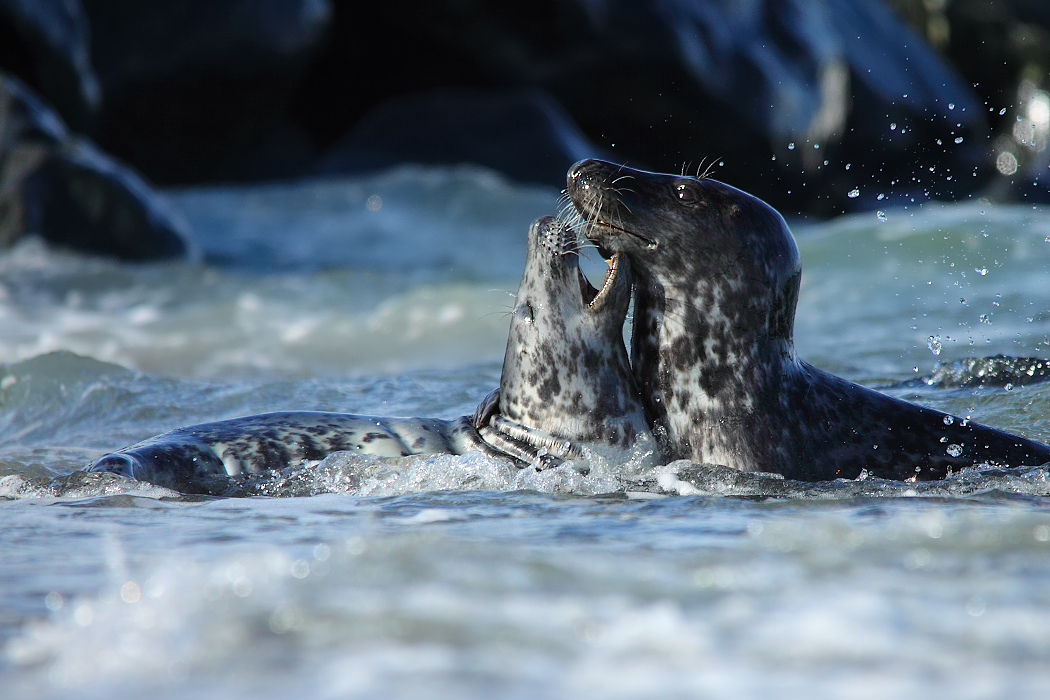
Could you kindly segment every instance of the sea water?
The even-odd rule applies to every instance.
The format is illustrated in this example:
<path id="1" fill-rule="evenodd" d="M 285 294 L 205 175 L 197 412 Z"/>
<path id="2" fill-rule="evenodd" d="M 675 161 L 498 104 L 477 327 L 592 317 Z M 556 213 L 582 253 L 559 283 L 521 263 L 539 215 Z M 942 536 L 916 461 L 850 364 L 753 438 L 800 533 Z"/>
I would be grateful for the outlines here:
<path id="1" fill-rule="evenodd" d="M 339 455 L 236 484 L 225 498 L 190 497 L 113 476 L 77 472 L 100 454 L 179 426 L 271 410 L 302 409 L 444 417 L 468 414 L 498 382 L 510 311 L 532 218 L 557 210 L 558 191 L 513 183 L 473 168 L 404 168 L 356 179 L 169 192 L 168 203 L 194 228 L 198 254 L 193 262 L 131 265 L 54 250 L 31 238 L 0 255 L 0 696 L 16 698 L 550 697 L 813 698 L 1043 697 L 1050 684 L 1050 469 L 971 469 L 936 483 L 893 483 L 870 478 L 810 485 L 678 462 L 641 475 L 627 465 L 605 465 L 584 476 L 572 469 L 518 470 L 476 454 L 387 460 Z M 794 227 L 805 269 L 795 335 L 800 355 L 817 366 L 900 397 L 1045 441 L 1050 440 L 1050 386 L 1021 370 L 992 376 L 982 385 L 924 379 L 937 364 L 978 356 L 1050 357 L 1050 212 L 975 203 L 894 209 Z"/>

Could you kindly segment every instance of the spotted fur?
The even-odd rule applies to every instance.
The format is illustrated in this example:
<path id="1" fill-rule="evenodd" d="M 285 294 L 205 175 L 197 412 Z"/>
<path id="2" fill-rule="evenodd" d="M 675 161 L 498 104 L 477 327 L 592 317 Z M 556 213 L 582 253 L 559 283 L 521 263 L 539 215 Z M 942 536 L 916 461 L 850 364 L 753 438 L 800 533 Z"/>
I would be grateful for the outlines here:
<path id="1" fill-rule="evenodd" d="M 264 472 L 319 459 L 340 450 L 385 457 L 438 453 L 464 454 L 473 450 L 527 464 L 540 457 L 544 464 L 558 458 L 586 459 L 588 451 L 623 460 L 640 451 L 643 455 L 652 440 L 634 384 L 621 334 L 630 296 L 630 277 L 626 266 L 607 281 L 590 305 L 582 301 L 586 280 L 580 275 L 574 235 L 552 217 L 545 217 L 530 227 L 527 259 L 511 327 L 500 388 L 483 400 L 474 416 L 455 419 L 393 418 L 317 412 L 270 413 L 180 428 L 97 459 L 87 470 L 113 472 L 187 492 L 213 490 L 217 479 Z"/>
<path id="2" fill-rule="evenodd" d="M 791 233 L 779 213 L 755 197 L 714 180 L 643 172 L 594 159 L 573 165 L 568 174 L 568 193 L 584 222 L 586 235 L 605 251 L 619 251 L 631 261 L 635 277 L 635 318 L 631 360 L 650 422 L 667 438 L 666 450 L 674 457 L 722 464 L 744 471 L 775 472 L 794 479 L 820 480 L 869 474 L 894 479 L 934 479 L 960 468 L 983 463 L 1032 465 L 1050 462 L 1050 446 L 890 397 L 813 368 L 797 357 L 793 343 L 793 326 L 801 275 L 799 255 Z"/>
<path id="3" fill-rule="evenodd" d="M 529 238 L 526 266 L 516 299 L 503 366 L 499 402 L 500 414 L 506 419 L 583 447 L 614 463 L 651 461 L 658 454 L 630 367 L 629 357 L 623 341 L 623 326 L 630 302 L 631 289 L 630 264 L 626 259 L 614 259 L 601 289 L 593 289 L 580 270 L 577 235 L 554 217 L 538 219 Z M 560 448 L 571 452 L 572 444 Z"/>

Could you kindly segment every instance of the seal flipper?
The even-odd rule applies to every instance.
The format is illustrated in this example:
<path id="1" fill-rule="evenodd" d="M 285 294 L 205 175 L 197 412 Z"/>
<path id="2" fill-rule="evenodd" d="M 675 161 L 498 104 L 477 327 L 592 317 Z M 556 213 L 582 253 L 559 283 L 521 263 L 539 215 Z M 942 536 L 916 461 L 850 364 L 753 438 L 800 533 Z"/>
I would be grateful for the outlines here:
<path id="1" fill-rule="evenodd" d="M 544 469 L 562 464 L 563 458 L 579 457 L 583 452 L 570 441 L 560 439 L 546 432 L 530 427 L 509 419 L 499 413 L 500 390 L 496 389 L 489 393 L 478 406 L 472 418 L 474 428 L 482 443 L 481 449 L 487 448 L 495 452 L 494 456 L 509 456 L 518 461 L 528 464 L 538 464 L 539 468 Z"/>
<path id="2" fill-rule="evenodd" d="M 491 429 L 485 425 L 478 425 L 478 416 L 487 408 L 486 404 L 496 392 L 494 391 L 486 398 L 473 416 L 465 416 L 449 422 L 446 437 L 452 453 L 461 455 L 471 451 L 480 451 L 487 456 L 498 459 L 510 459 L 516 462 L 529 463 L 536 457 L 520 446 L 506 443 L 498 439 L 490 439 Z"/>
<path id="3" fill-rule="evenodd" d="M 474 427 L 479 430 L 484 426 L 488 424 L 491 418 L 499 413 L 499 409 L 500 389 L 498 388 L 489 393 L 481 402 L 476 409 L 472 419 Z"/>

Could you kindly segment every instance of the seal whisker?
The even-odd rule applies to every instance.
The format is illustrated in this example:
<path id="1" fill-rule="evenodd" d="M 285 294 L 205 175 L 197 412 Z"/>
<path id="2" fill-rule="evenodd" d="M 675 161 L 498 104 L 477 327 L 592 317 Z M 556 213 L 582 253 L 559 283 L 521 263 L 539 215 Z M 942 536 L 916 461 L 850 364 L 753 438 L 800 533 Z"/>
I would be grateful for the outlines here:
<path id="1" fill-rule="evenodd" d="M 712 159 L 710 163 L 706 169 L 702 174 L 698 172 L 697 179 L 702 180 L 708 178 L 714 170 L 716 162 L 721 160 L 720 156 Z"/>

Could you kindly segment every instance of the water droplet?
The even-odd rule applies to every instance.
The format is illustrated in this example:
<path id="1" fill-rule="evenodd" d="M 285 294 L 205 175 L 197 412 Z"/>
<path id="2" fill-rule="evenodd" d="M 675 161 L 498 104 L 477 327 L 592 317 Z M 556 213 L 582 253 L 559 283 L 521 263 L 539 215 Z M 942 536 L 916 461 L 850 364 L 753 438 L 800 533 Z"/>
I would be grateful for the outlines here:
<path id="1" fill-rule="evenodd" d="M 947 443 L 948 440 L 947 437 L 942 436 L 939 441 L 942 443 Z"/>
<path id="2" fill-rule="evenodd" d="M 959 136 L 954 139 L 955 144 L 961 144 L 964 140 L 963 136 Z"/>
<path id="3" fill-rule="evenodd" d="M 859 197 L 860 193 L 859 188 L 855 188 L 850 191 L 846 194 L 850 198 L 855 198 Z"/>
<path id="4" fill-rule="evenodd" d="M 1006 111 L 1007 111 L 1005 107 L 999 111 L 999 114 L 1000 116 L 1005 115 Z"/>
<path id="5" fill-rule="evenodd" d="M 794 150 L 795 148 L 795 144 L 794 142 L 790 142 L 787 147 L 789 151 L 790 150 Z"/>
<path id="6" fill-rule="evenodd" d="M 890 129 L 892 130 L 896 130 L 897 126 L 897 125 L 895 122 L 890 124 Z"/>
<path id="7" fill-rule="evenodd" d="M 965 305 L 966 303 L 966 302 L 965 298 L 960 298 L 960 303 Z"/>
<path id="8" fill-rule="evenodd" d="M 881 222 L 883 222 L 887 221 L 887 216 L 885 212 L 880 210 L 876 212 L 877 219 Z"/>
<path id="9" fill-rule="evenodd" d="M 880 201 L 881 201 L 885 198 L 885 194 L 881 193 L 879 195 L 878 193 L 877 200 Z"/>
<path id="10" fill-rule="evenodd" d="M 980 322 L 988 324 L 990 324 L 990 320 L 988 314 L 981 314 L 979 317 Z"/>
<path id="11" fill-rule="evenodd" d="M 943 419 L 943 423 L 946 425 L 952 425 L 954 422 L 954 417 L 950 415 L 945 415 Z"/>
<path id="12" fill-rule="evenodd" d="M 946 452 L 950 455 L 954 457 L 958 457 L 962 454 L 963 450 L 963 446 L 958 444 L 952 443 L 946 448 Z"/>
<path id="13" fill-rule="evenodd" d="M 987 268 L 975 268 L 975 273 L 976 271 L 979 275 L 984 276 L 987 274 Z"/>
<path id="14" fill-rule="evenodd" d="M 934 336 L 930 335 L 928 339 L 928 346 L 931 352 L 935 355 L 939 355 L 942 349 L 942 346 L 940 340 L 940 336 Z"/>
<path id="15" fill-rule="evenodd" d="M 949 103 L 948 107 L 950 111 L 955 109 L 955 107 L 954 103 Z"/>
<path id="16" fill-rule="evenodd" d="M 1011 383 L 1007 383 L 1005 386 L 1006 391 L 1011 391 L 1014 389 L 1014 385 Z"/>
<path id="17" fill-rule="evenodd" d="M 1017 172 L 1018 168 L 1018 161 L 1016 156 L 1010 151 L 1003 151 L 996 157 L 996 167 L 1001 174 L 1009 176 Z"/>

